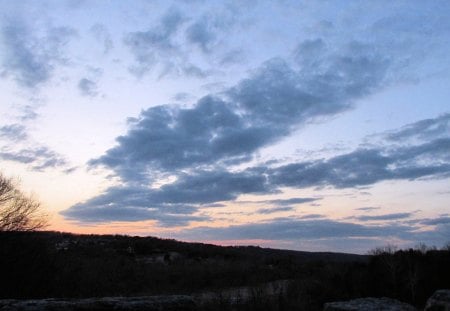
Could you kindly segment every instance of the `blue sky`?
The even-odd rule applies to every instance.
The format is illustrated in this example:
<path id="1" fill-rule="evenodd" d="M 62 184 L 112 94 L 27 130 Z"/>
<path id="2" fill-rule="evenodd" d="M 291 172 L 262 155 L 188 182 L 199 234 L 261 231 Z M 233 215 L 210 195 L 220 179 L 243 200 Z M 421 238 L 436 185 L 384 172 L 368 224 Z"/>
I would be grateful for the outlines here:
<path id="1" fill-rule="evenodd" d="M 344 1 L 257 1 L 251 2 L 233 1 L 18 1 L 0 1 L 0 163 L 3 173 L 20 178 L 23 187 L 42 201 L 52 217 L 51 229 L 79 232 L 139 234 L 224 244 L 249 244 L 290 249 L 365 252 L 374 247 L 390 243 L 405 247 L 423 243 L 440 246 L 449 241 L 450 225 L 450 88 L 450 4 L 446 1 Z"/>

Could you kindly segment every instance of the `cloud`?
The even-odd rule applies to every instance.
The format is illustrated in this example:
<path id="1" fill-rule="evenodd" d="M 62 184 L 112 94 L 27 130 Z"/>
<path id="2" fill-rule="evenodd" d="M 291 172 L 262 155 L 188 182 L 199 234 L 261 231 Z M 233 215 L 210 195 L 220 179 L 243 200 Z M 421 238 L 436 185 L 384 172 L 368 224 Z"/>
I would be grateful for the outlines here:
<path id="1" fill-rule="evenodd" d="M 209 53 L 213 52 L 213 48 L 219 43 L 222 36 L 229 32 L 239 23 L 238 18 L 240 8 L 233 8 L 233 5 L 229 5 L 222 8 L 219 10 L 213 10 L 202 15 L 196 19 L 186 28 L 185 35 L 188 43 L 198 47 L 204 53 Z"/>
<path id="2" fill-rule="evenodd" d="M 116 171 L 124 180 L 139 179 L 148 172 L 165 171 L 195 167 L 231 163 L 237 164 L 250 160 L 257 150 L 288 135 L 295 129 L 316 118 L 321 118 L 350 109 L 352 101 L 370 92 L 381 84 L 386 68 L 386 63 L 383 57 L 374 57 L 370 51 L 370 55 L 356 54 L 345 57 L 329 57 L 323 60 L 321 72 L 297 70 L 281 59 L 274 59 L 265 63 L 248 78 L 243 80 L 220 95 L 211 94 L 202 98 L 191 108 L 180 108 L 168 105 L 155 107 L 144 110 L 130 128 L 127 134 L 117 138 L 118 145 L 107 151 L 105 155 L 90 162 L 91 165 L 103 165 Z"/>
<path id="3" fill-rule="evenodd" d="M 380 209 L 380 207 L 362 207 L 360 208 L 356 208 L 356 210 L 367 211 L 371 211 Z"/>
<path id="4" fill-rule="evenodd" d="M 281 59 L 273 59 L 265 63 L 256 73 L 253 77 L 243 80 L 236 86 L 230 89 L 228 93 L 232 100 L 259 122 L 265 125 L 287 124 L 283 130 L 288 130 L 294 126 L 298 126 L 312 119 L 329 115 L 333 115 L 351 108 L 351 103 L 358 98 L 369 94 L 382 85 L 389 67 L 389 62 L 385 57 L 373 53 L 367 45 L 352 52 L 346 51 L 357 43 L 353 42 L 343 47 L 341 53 L 332 54 L 327 47 L 326 57 L 309 59 L 309 65 L 302 65 L 298 71 L 294 69 Z M 309 66 L 318 62 L 320 66 L 311 71 Z"/>
<path id="5" fill-rule="evenodd" d="M 12 76 L 19 85 L 29 88 L 33 88 L 49 80 L 51 77 L 56 65 L 64 64 L 68 61 L 64 56 L 63 50 L 70 40 L 76 33 L 73 29 L 65 27 L 60 27 L 46 28 L 44 36 L 39 36 L 23 23 L 17 20 L 9 22 L 2 26 L 1 33 L 3 52 L 2 67 L 6 74 Z"/>
<path id="6" fill-rule="evenodd" d="M 446 113 L 435 118 L 421 120 L 417 122 L 409 124 L 405 126 L 398 130 L 388 132 L 383 135 L 386 140 L 398 142 L 413 141 L 426 141 L 430 139 L 445 138 L 450 137 L 450 113 Z"/>
<path id="7" fill-rule="evenodd" d="M 67 219 L 85 223 L 101 223 L 119 221 L 133 221 L 156 220 L 159 226 L 164 227 L 169 227 L 186 226 L 192 221 L 206 221 L 209 219 L 204 216 L 195 216 L 188 214 L 182 214 L 166 212 L 167 213 L 161 213 L 154 209 L 133 206 L 129 207 L 125 206 L 109 205 L 95 209 L 96 210 L 87 208 L 82 204 L 78 204 L 76 209 L 72 209 L 61 212 Z"/>
<path id="8" fill-rule="evenodd" d="M 0 126 L 0 160 L 6 161 L 10 161 L 26 165 L 29 170 L 38 171 L 43 171 L 47 169 L 57 168 L 62 170 L 67 173 L 72 172 L 76 168 L 70 167 L 65 157 L 52 150 L 48 147 L 35 141 L 29 131 L 29 123 L 34 121 L 38 116 L 35 110 L 37 106 L 26 105 L 19 107 L 19 114 L 13 118 L 15 123 Z"/>
<path id="9" fill-rule="evenodd" d="M 97 83 L 91 80 L 86 78 L 81 78 L 83 79 L 80 79 L 78 84 L 78 88 L 83 96 L 87 96 L 94 97 L 98 95 L 98 90 Z"/>
<path id="10" fill-rule="evenodd" d="M 388 214 L 372 216 L 363 216 L 353 217 L 357 220 L 362 221 L 379 221 L 396 220 L 403 219 L 411 217 L 414 213 L 391 213 L 393 214 Z"/>
<path id="11" fill-rule="evenodd" d="M 346 188 L 371 185 L 379 181 L 398 179 L 414 179 L 426 177 L 439 178 L 448 176 L 450 172 L 448 156 L 450 149 L 450 141 L 446 139 L 439 139 L 422 144 L 398 148 L 361 149 L 325 160 L 320 160 L 290 164 L 270 169 L 264 167 L 252 168 L 236 173 L 230 173 L 225 170 L 199 171 L 194 174 L 181 174 L 175 182 L 164 185 L 157 191 L 143 188 L 142 195 L 151 200 L 146 203 L 186 203 L 199 204 L 233 200 L 243 193 L 273 193 L 279 187 L 287 187 L 300 188 L 330 186 L 338 188 Z M 317 198 L 293 198 L 285 200 L 275 200 L 263 201 L 267 203 L 282 206 L 315 201 Z M 145 175 L 136 180 L 135 170 L 136 161 L 130 161 L 133 165 L 126 174 L 121 174 L 125 181 L 147 180 Z M 392 215 L 376 216 L 372 219 L 367 218 L 366 220 L 387 220 L 387 218 L 406 216 L 394 214 Z M 164 168 L 173 173 L 172 165 L 167 164 Z M 159 117 L 159 120 L 165 124 L 172 124 Z M 158 132 L 156 137 L 160 137 Z"/>
<path id="12" fill-rule="evenodd" d="M 179 234 L 180 238 L 200 240 L 249 240 L 253 239 L 272 240 L 311 240 L 341 238 L 358 238 L 381 237 L 397 237 L 403 239 L 408 239 L 415 228 L 394 224 L 384 225 L 362 225 L 348 222 L 344 222 L 327 219 L 305 219 L 277 218 L 272 220 L 264 222 L 223 227 L 200 227 L 189 229 L 185 229 Z"/>
<path id="13" fill-rule="evenodd" d="M 191 94 L 186 92 L 180 92 L 176 94 L 171 98 L 174 100 L 180 102 L 186 102 L 193 99 L 195 97 Z"/>
<path id="14" fill-rule="evenodd" d="M 270 168 L 263 166 L 250 167 L 241 171 L 231 172 L 222 167 L 213 165 L 214 156 L 211 156 L 210 168 L 206 170 L 198 169 L 194 171 L 189 170 L 193 158 L 186 163 L 180 162 L 178 155 L 162 149 L 160 153 L 167 156 L 162 163 L 159 156 L 155 158 L 157 165 L 163 175 L 168 173 L 175 177 L 175 181 L 164 184 L 158 188 L 143 186 L 137 187 L 130 197 L 135 199 L 132 204 L 121 198 L 126 197 L 121 193 L 128 187 L 108 189 L 105 194 L 84 203 L 83 209 L 97 210 L 100 198 L 105 208 L 110 204 L 127 207 L 134 206 L 158 209 L 163 215 L 168 204 L 191 204 L 199 210 L 202 204 L 212 204 L 218 202 L 236 200 L 241 194 L 265 194 L 276 193 L 281 187 L 289 187 L 297 189 L 313 187 L 322 187 L 349 188 L 366 186 L 388 180 L 412 180 L 420 178 L 447 178 L 450 174 L 450 138 L 432 140 L 422 144 L 399 147 L 395 145 L 390 147 L 380 146 L 369 149 L 358 149 L 352 152 L 325 159 L 294 163 Z M 150 160 L 149 154 L 143 155 L 135 155 L 125 166 L 123 160 L 129 153 L 115 154 L 110 152 L 110 157 L 100 157 L 101 163 L 113 168 L 130 187 L 134 184 L 143 184 L 159 179 L 153 172 L 147 172 L 145 168 Z M 292 199 L 258 201 L 267 204 L 273 204 L 274 208 L 260 209 L 259 213 L 267 214 L 273 212 L 291 210 L 291 205 L 317 201 L 321 198 L 290 198 Z M 175 129 L 174 123 L 164 117 L 167 111 L 163 109 L 164 114 L 151 121 L 146 119 L 146 126 L 151 122 L 161 122 L 161 126 L 151 125 L 153 138 L 129 142 L 135 144 L 164 138 L 165 128 Z M 203 122 L 187 122 L 183 131 L 186 135 L 191 131 L 201 138 L 201 134 L 209 125 L 207 118 L 202 118 Z M 385 215 L 356 217 L 360 221 L 391 220 L 409 217 L 409 212 Z M 201 165 L 209 156 L 207 147 L 205 151 L 195 155 Z M 215 114 L 219 121 L 212 122 L 216 125 L 226 119 L 220 114 Z M 81 205 L 76 205 L 69 209 L 75 216 Z M 122 151 L 131 150 L 134 145 L 130 145 Z M 168 141 L 177 141 L 170 134 Z M 157 151 L 152 146 L 150 155 Z M 375 209 L 366 207 L 359 210 Z M 139 125 L 142 120 L 134 120 Z M 187 171 L 175 169 L 180 167 Z M 98 165 L 95 161 L 90 165 Z M 155 116 L 153 110 L 150 115 Z M 201 130 L 197 127 L 201 123 Z"/>
<path id="15" fill-rule="evenodd" d="M 296 210 L 292 207 L 286 206 L 281 206 L 283 207 L 265 208 L 257 209 L 255 213 L 260 214 L 271 214 L 280 212 L 291 211 Z"/>
<path id="16" fill-rule="evenodd" d="M 268 170 L 269 184 L 283 186 L 299 188 L 332 186 L 338 188 L 361 187 L 388 180 L 412 180 L 426 177 L 433 178 L 447 178 L 450 174 L 450 138 L 444 138 L 417 145 L 389 149 L 382 147 L 367 149 L 359 149 L 349 153 L 336 156 L 326 160 L 321 160 L 293 163 Z"/>
<path id="17" fill-rule="evenodd" d="M 104 54 L 108 54 L 114 47 L 114 43 L 113 42 L 110 34 L 105 26 L 101 24 L 94 24 L 90 29 L 90 31 L 96 40 L 102 44 Z"/>
<path id="18" fill-rule="evenodd" d="M 233 200 L 242 194 L 256 194 L 271 193 L 274 191 L 266 184 L 266 177 L 252 172 L 245 172 L 233 173 L 226 171 L 215 170 L 213 171 L 201 171 L 194 174 L 180 176 L 176 182 L 162 186 L 155 194 L 153 199 L 161 202 L 182 203 L 210 203 Z"/>
<path id="19" fill-rule="evenodd" d="M 210 51 L 210 46 L 216 40 L 216 35 L 209 20 L 207 18 L 203 18 L 191 24 L 186 30 L 186 36 L 188 41 L 199 46 L 202 51 L 206 53 Z"/>
<path id="20" fill-rule="evenodd" d="M 443 225 L 450 224 L 450 217 L 446 216 L 441 216 L 443 217 L 429 219 L 425 219 L 421 221 L 421 224 L 428 225 Z"/>
<path id="21" fill-rule="evenodd" d="M 90 162 L 91 166 L 101 164 L 113 169 L 125 180 L 141 179 L 142 175 L 157 170 L 170 172 L 177 169 L 217 163 L 223 159 L 245 156 L 247 149 L 249 153 L 260 140 L 265 140 L 267 135 L 272 135 L 269 131 L 246 126 L 243 119 L 229 108 L 226 103 L 215 97 L 205 97 L 199 101 L 194 108 L 180 109 L 168 106 L 159 106 L 144 110 L 126 135 L 117 138 L 118 146 L 107 151 L 105 155 Z"/>
<path id="22" fill-rule="evenodd" d="M 198 78 L 202 79 L 217 73 L 217 59 L 222 57 L 225 61 L 219 61 L 222 66 L 233 62 L 232 55 L 227 58 L 228 52 L 236 50 L 228 40 L 235 25 L 239 24 L 239 10 L 233 5 L 224 5 L 218 11 L 216 5 L 211 6 L 207 5 L 197 6 L 190 3 L 184 10 L 183 5 L 170 7 L 155 25 L 145 30 L 129 32 L 125 35 L 124 42 L 131 52 L 134 58 L 134 63 L 129 70 L 138 77 L 151 73 L 156 73 L 157 78 L 169 76 Z"/>
<path id="23" fill-rule="evenodd" d="M 111 187 L 102 194 L 87 201 L 73 206 L 61 214 L 85 221 L 101 222 L 110 207 L 119 210 L 124 207 L 128 210 L 136 208 L 139 213 L 131 215 L 143 215 L 142 209 L 146 209 L 150 211 L 144 219 L 160 219 L 166 215 L 178 214 L 191 215 L 199 209 L 199 205 L 223 201 L 233 200 L 239 195 L 245 193 L 250 194 L 267 193 L 271 191 L 266 185 L 264 176 L 248 173 L 232 173 L 224 171 L 205 171 L 190 175 L 182 175 L 175 182 L 155 188 L 143 186 L 130 185 L 121 187 Z M 119 212 L 107 216 L 110 221 L 114 220 L 118 221 L 129 220 Z M 192 219 L 199 219 L 196 215 Z"/>
<path id="24" fill-rule="evenodd" d="M 312 202 L 319 200 L 321 199 L 319 198 L 292 198 L 288 199 L 284 199 L 270 200 L 264 202 L 280 206 L 288 205 L 292 205 L 301 204 Z"/>
<path id="25" fill-rule="evenodd" d="M 22 141 L 28 138 L 28 137 L 25 126 L 24 126 L 20 124 L 9 124 L 11 125 L 7 125 L 0 127 L 0 137 L 14 142 Z"/>
<path id="26" fill-rule="evenodd" d="M 20 163 L 29 165 L 30 169 L 36 171 L 42 171 L 46 169 L 53 168 L 63 168 L 68 166 L 67 161 L 61 156 L 55 152 L 44 146 L 37 146 L 39 147 L 34 147 L 19 149 L 17 150 L 6 147 L 2 147 L 0 150 L 0 159 L 7 161 L 12 161 Z"/>
<path id="27" fill-rule="evenodd" d="M 311 219 L 324 218 L 326 217 L 320 214 L 306 214 L 308 215 L 304 215 L 300 217 L 298 218 L 300 219 Z"/>
<path id="28" fill-rule="evenodd" d="M 415 232 L 414 238 L 416 242 L 419 241 L 428 245 L 440 245 L 445 244 L 449 242 L 450 230 L 450 217 L 442 216 L 442 217 L 420 220 L 422 221 L 418 221 L 419 224 L 427 227 L 432 226 L 432 228 L 426 228 L 419 232 Z"/>
<path id="29" fill-rule="evenodd" d="M 338 47 L 331 47 L 322 39 L 302 42 L 295 54 L 297 65 L 281 59 L 272 59 L 264 63 L 249 76 L 221 93 L 204 96 L 189 108 L 166 105 L 153 107 L 143 111 L 137 118 L 130 119 L 128 132 L 116 139 L 117 145 L 110 149 L 102 156 L 89 162 L 90 167 L 105 166 L 121 178 L 123 188 L 111 187 L 102 195 L 70 208 L 71 216 L 80 215 L 77 211 L 92 209 L 92 213 L 85 213 L 95 219 L 95 212 L 107 208 L 108 204 L 118 204 L 116 208 L 156 208 L 159 212 L 158 217 L 167 213 L 166 208 L 172 204 L 190 204 L 201 210 L 201 204 L 212 204 L 224 201 L 234 200 L 243 194 L 265 194 L 276 193 L 282 187 L 300 188 L 329 186 L 343 188 L 366 186 L 385 180 L 448 176 L 450 165 L 447 160 L 450 140 L 444 139 L 411 146 L 385 148 L 381 146 L 360 149 L 327 159 L 319 159 L 307 162 L 296 162 L 276 167 L 258 166 L 232 171 L 232 166 L 249 162 L 258 150 L 280 140 L 311 121 L 335 115 L 350 109 L 355 101 L 383 87 L 386 78 L 390 73 L 391 60 L 385 55 L 379 55 L 369 46 L 354 41 Z M 132 37 L 138 49 L 176 49 L 170 39 L 184 21 L 178 13 L 169 12 L 158 27 L 145 33 L 135 33 Z M 300 201 L 272 201 L 276 208 L 317 200 L 310 198 L 299 198 Z M 118 193 L 133 188 L 134 204 L 118 198 Z M 168 177 L 174 180 L 155 188 L 151 184 Z M 102 209 L 98 209 L 100 198 Z"/>
<path id="30" fill-rule="evenodd" d="M 180 57 L 179 48 L 175 42 L 174 37 L 182 24 L 187 20 L 178 9 L 170 8 L 160 20 L 158 25 L 146 31 L 131 32 L 126 35 L 124 42 L 130 49 L 137 64 L 131 68 L 132 72 L 140 76 L 150 71 L 157 63 L 161 61 L 165 62 L 167 58 L 174 57 Z M 168 62 L 169 66 L 174 62 Z"/>
<path id="31" fill-rule="evenodd" d="M 164 200 L 165 195 L 164 191 L 139 187 L 113 187 L 108 189 L 105 193 L 82 203 L 79 203 L 64 211 L 61 214 L 68 219 L 89 223 L 94 223 L 118 221 L 129 221 L 156 220 L 160 226 L 185 226 L 192 221 L 206 221 L 209 217 L 192 215 L 198 210 L 198 207 L 187 204 L 179 204 L 177 199 L 171 200 Z"/>
<path id="32" fill-rule="evenodd" d="M 21 108 L 22 115 L 20 117 L 20 121 L 22 122 L 26 122 L 31 120 L 35 120 L 39 115 L 35 110 L 35 107 L 34 107 L 30 105 L 27 105 Z"/>

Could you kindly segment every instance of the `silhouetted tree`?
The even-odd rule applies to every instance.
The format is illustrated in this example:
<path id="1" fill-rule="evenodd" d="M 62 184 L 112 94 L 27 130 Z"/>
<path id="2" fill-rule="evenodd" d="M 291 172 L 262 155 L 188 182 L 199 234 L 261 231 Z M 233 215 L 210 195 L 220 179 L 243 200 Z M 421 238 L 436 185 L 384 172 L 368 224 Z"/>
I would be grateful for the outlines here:
<path id="1" fill-rule="evenodd" d="M 40 203 L 30 196 L 25 195 L 22 191 L 19 190 L 17 184 L 12 179 L 4 177 L 0 172 L 0 231 L 31 231 L 44 228 L 48 225 L 48 218 L 46 214 L 42 212 Z"/>

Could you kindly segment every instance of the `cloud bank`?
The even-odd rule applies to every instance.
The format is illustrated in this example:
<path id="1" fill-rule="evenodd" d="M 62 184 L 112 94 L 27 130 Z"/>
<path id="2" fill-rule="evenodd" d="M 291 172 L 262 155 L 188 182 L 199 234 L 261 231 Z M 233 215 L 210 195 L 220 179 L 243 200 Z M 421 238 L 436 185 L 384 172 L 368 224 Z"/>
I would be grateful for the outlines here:
<path id="1" fill-rule="evenodd" d="M 102 156 L 88 162 L 91 167 L 102 166 L 113 171 L 121 179 L 122 185 L 110 188 L 97 197 L 75 205 L 62 213 L 66 217 L 83 221 L 130 220 L 127 213 L 119 212 L 122 207 L 135 219 L 151 219 L 162 222 L 165 215 L 175 215 L 173 206 L 190 206 L 180 213 L 188 218 L 198 214 L 204 204 L 218 204 L 224 201 L 232 201 L 245 194 L 261 195 L 279 193 L 283 187 L 297 189 L 329 187 L 340 188 L 366 187 L 386 180 L 412 180 L 422 178 L 447 178 L 450 172 L 450 138 L 448 134 L 448 115 L 421 121 L 381 135 L 391 144 L 363 146 L 351 152 L 326 159 L 291 163 L 275 166 L 249 164 L 259 150 L 280 140 L 313 121 L 333 116 L 351 109 L 358 100 L 382 89 L 392 79 L 398 64 L 388 55 L 381 55 L 369 44 L 353 41 L 337 46 L 319 38 L 306 40 L 297 45 L 292 61 L 276 58 L 266 61 L 247 78 L 219 94 L 208 94 L 189 107 L 162 105 L 143 110 L 137 118 L 130 119 L 129 131 L 116 139 L 117 144 Z M 131 34 L 128 38 L 140 60 L 146 61 L 154 56 L 141 53 L 177 50 L 170 38 L 186 20 L 178 11 L 169 11 L 161 20 L 161 25 L 149 31 Z M 261 213 L 271 213 L 268 209 L 260 209 Z M 171 181 L 159 185 L 164 178 Z M 114 208 L 118 213 L 107 214 Z"/>

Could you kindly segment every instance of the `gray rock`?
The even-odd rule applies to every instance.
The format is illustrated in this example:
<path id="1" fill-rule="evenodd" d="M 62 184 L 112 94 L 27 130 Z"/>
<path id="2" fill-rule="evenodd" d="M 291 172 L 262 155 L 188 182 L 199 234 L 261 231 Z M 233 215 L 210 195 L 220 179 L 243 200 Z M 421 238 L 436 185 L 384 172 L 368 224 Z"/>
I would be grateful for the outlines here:
<path id="1" fill-rule="evenodd" d="M 440 290 L 437 290 L 428 300 L 425 309 L 425 311 L 450 311 L 450 290 L 448 289 L 444 289 Z"/>
<path id="2" fill-rule="evenodd" d="M 30 300 L 0 300 L 0 311 L 54 311 L 58 310 L 79 311 L 89 310 L 96 311 L 112 310 L 121 311 L 188 311 L 195 310 L 195 304 L 191 296 L 178 296 L 174 295 L 172 296 L 160 296 L 138 297 L 110 297 L 98 298 L 76 299 L 52 299 Z"/>
<path id="3" fill-rule="evenodd" d="M 383 297 L 384 298 L 362 298 L 346 301 L 326 303 L 324 306 L 324 311 L 417 311 L 414 307 L 408 304 L 401 302 L 397 300 Z"/>

